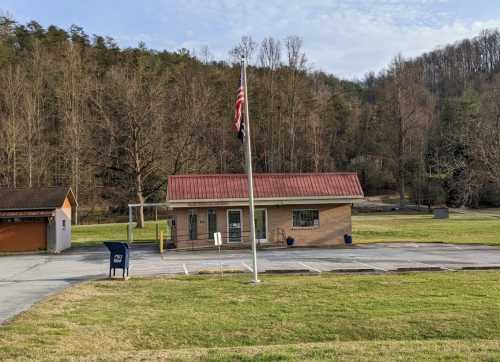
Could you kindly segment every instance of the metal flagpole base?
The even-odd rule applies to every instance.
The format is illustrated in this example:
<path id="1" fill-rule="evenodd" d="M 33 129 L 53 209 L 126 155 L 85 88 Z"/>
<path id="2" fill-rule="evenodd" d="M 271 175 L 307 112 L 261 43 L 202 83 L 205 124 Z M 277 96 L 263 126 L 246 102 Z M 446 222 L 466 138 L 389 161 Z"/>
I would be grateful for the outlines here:
<path id="1" fill-rule="evenodd" d="M 259 285 L 264 283 L 264 281 L 262 280 L 256 279 L 258 280 L 251 279 L 253 280 L 245 282 L 245 284 L 254 285 Z"/>

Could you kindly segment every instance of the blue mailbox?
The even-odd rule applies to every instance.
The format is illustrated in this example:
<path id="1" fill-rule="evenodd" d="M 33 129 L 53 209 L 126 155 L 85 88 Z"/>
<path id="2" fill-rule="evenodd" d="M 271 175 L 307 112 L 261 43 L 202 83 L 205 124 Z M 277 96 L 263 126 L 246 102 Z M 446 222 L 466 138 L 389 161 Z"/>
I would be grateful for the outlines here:
<path id="1" fill-rule="evenodd" d="M 111 279 L 111 270 L 113 270 L 113 276 L 114 276 L 117 268 L 123 270 L 123 278 L 125 278 L 125 270 L 128 278 L 129 272 L 129 246 L 127 243 L 119 242 L 103 242 L 110 251 L 110 257 L 109 276 Z"/>

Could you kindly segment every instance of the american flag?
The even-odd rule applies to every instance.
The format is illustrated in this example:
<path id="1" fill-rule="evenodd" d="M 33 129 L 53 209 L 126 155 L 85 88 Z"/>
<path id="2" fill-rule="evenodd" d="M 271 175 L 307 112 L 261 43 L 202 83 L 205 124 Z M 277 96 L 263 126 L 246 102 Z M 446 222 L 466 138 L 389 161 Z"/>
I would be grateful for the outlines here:
<path id="1" fill-rule="evenodd" d="M 234 131 L 238 133 L 238 138 L 244 143 L 245 131 L 245 126 L 242 114 L 243 113 L 242 108 L 244 104 L 245 100 L 244 82 L 243 75 L 243 69 L 240 80 L 240 87 L 238 88 L 236 101 L 235 104 L 235 112 L 233 126 Z"/>

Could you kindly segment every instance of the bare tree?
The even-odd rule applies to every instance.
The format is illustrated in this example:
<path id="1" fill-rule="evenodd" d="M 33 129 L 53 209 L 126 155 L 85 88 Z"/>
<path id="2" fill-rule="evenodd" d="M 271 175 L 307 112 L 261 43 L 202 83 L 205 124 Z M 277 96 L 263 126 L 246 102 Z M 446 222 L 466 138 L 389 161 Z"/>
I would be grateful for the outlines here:
<path id="1" fill-rule="evenodd" d="M 481 107 L 483 119 L 482 127 L 475 127 L 480 133 L 478 138 L 475 142 L 480 159 L 483 165 L 489 181 L 500 188 L 500 76 L 497 75 L 491 85 L 487 86 L 481 103 Z"/>
<path id="2" fill-rule="evenodd" d="M 200 51 L 200 55 L 199 57 L 201 61 L 205 64 L 208 64 L 214 60 L 212 53 L 210 51 L 208 46 L 203 46 Z"/>
<path id="3" fill-rule="evenodd" d="M 387 100 L 388 104 L 382 105 L 393 112 L 390 116 L 389 134 L 395 133 L 395 141 L 393 146 L 396 162 L 398 188 L 401 208 L 406 207 L 406 185 L 407 165 L 408 159 L 418 153 L 418 149 L 417 145 L 422 145 L 422 141 L 418 141 L 429 128 L 433 109 L 429 102 L 430 98 L 427 92 L 424 88 L 420 79 L 418 69 L 403 59 L 399 54 L 393 61 L 388 72 L 388 90 L 389 92 Z M 420 152 L 425 152 L 421 147 Z"/>
<path id="4" fill-rule="evenodd" d="M 26 149 L 28 181 L 28 186 L 33 187 L 35 175 L 38 184 L 42 173 L 46 172 L 47 160 L 45 156 L 45 144 L 42 139 L 43 114 L 44 92 L 43 88 L 46 81 L 46 66 L 42 48 L 39 41 L 33 41 L 33 50 L 26 66 L 30 71 L 31 77 L 24 82 L 23 87 L 23 93 L 24 127 L 23 131 L 26 138 Z"/>
<path id="5" fill-rule="evenodd" d="M 239 63 L 242 56 L 247 60 L 248 64 L 253 64 L 253 58 L 255 51 L 257 48 L 257 43 L 253 40 L 251 36 L 243 36 L 239 44 L 232 49 L 231 49 L 229 53 L 232 63 Z"/>
<path id="6" fill-rule="evenodd" d="M 278 40 L 276 40 L 272 37 L 268 37 L 261 41 L 261 44 L 259 56 L 259 59 L 261 67 L 268 69 L 271 71 L 275 71 L 280 65 L 281 61 L 281 42 Z"/>
<path id="7" fill-rule="evenodd" d="M 266 169 L 271 171 L 275 166 L 275 155 L 279 146 L 276 138 L 279 137 L 279 132 L 276 132 L 277 125 L 276 124 L 275 99 L 276 95 L 275 83 L 276 73 L 281 64 L 281 42 L 271 37 L 266 37 L 261 43 L 259 56 L 260 64 L 267 72 L 267 80 L 268 104 L 267 113 L 262 121 L 270 122 L 270 127 L 265 127 L 271 130 L 270 131 L 271 141 L 264 143 L 265 151 Z"/>
<path id="8" fill-rule="evenodd" d="M 71 42 L 67 41 L 65 45 L 62 69 L 62 79 L 58 94 L 60 104 L 63 116 L 64 126 L 61 133 L 64 152 L 63 156 L 69 165 L 71 185 L 77 201 L 80 196 L 81 177 L 82 167 L 82 159 L 85 141 L 85 121 L 88 117 L 88 111 L 87 102 L 88 94 L 87 75 L 82 54 L 82 45 L 76 42 Z M 75 223 L 78 224 L 78 217 L 75 212 Z"/>
<path id="9" fill-rule="evenodd" d="M 113 68 L 109 75 L 102 95 L 93 99 L 98 111 L 98 120 L 99 127 L 93 132 L 100 132 L 100 141 L 109 143 L 112 147 L 108 148 L 108 154 L 103 159 L 103 167 L 110 171 L 118 174 L 122 181 L 122 186 L 126 189 L 129 184 L 132 188 L 138 203 L 142 204 L 162 186 L 164 182 L 157 183 L 156 179 L 162 158 L 161 148 L 165 146 L 161 141 L 165 131 L 161 124 L 164 117 L 165 83 L 163 76 L 159 76 L 150 70 L 147 57 L 141 57 L 136 64 Z M 137 227 L 144 228 L 144 209 L 140 206 L 137 217 Z"/>
<path id="10" fill-rule="evenodd" d="M 164 166 L 170 174 L 176 174 L 180 172 L 208 172 L 216 167 L 218 162 L 216 152 L 219 145 L 224 139 L 215 127 L 210 126 L 218 116 L 212 106 L 215 96 L 214 91 L 209 79 L 202 70 L 196 67 L 178 75 L 168 94 L 167 118 L 168 128 L 177 131 L 166 134 L 166 142 L 170 146 L 163 150 L 164 160 L 168 160 Z M 228 127 L 221 127 L 222 132 Z"/>
<path id="11" fill-rule="evenodd" d="M 3 82 L 3 100 L 5 112 L 4 115 L 5 123 L 3 121 L 2 134 L 5 144 L 5 150 L 7 157 L 7 185 L 16 188 L 18 185 L 18 156 L 20 144 L 22 144 L 23 135 L 21 132 L 21 127 L 23 120 L 21 99 L 23 95 L 23 85 L 25 76 L 20 65 L 9 65 L 4 73 Z"/>
<path id="12" fill-rule="evenodd" d="M 305 71 L 306 57 L 302 49 L 302 39 L 297 36 L 290 36 L 286 38 L 286 48 L 288 63 L 288 85 L 287 89 L 288 95 L 288 120 L 289 132 L 291 140 L 289 149 L 290 151 L 289 171 L 296 171 L 296 135 L 297 121 L 299 110 L 298 93 L 299 73 Z"/>
<path id="13" fill-rule="evenodd" d="M 304 70 L 305 66 L 307 62 L 307 59 L 303 50 L 303 42 L 301 38 L 297 36 L 290 36 L 286 38 L 286 46 L 288 62 L 288 66 L 293 70 Z"/>

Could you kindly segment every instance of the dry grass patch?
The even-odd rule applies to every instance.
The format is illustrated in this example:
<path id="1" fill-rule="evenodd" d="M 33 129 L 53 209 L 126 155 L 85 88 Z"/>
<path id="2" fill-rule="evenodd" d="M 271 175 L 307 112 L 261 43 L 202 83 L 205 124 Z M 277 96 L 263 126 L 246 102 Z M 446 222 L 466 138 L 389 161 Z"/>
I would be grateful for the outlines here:
<path id="1" fill-rule="evenodd" d="M 500 272 L 485 272 L 426 273 L 369 275 L 266 276 L 263 285 L 247 284 L 248 276 L 231 275 L 221 279 L 216 276 L 143 279 L 132 279 L 127 282 L 115 281 L 95 281 L 76 286 L 44 301 L 0 329 L 0 359 L 30 358 L 65 359 L 77 358 L 102 359 L 160 359 L 167 355 L 173 359 L 220 361 L 241 360 L 325 360 L 359 355 L 368 360 L 378 356 L 396 357 L 400 350 L 434 357 L 498 355 L 500 334 Z"/>
<path id="2" fill-rule="evenodd" d="M 437 340 L 435 341 L 374 341 L 352 342 L 302 343 L 289 345 L 254 346 L 250 347 L 197 349 L 183 350 L 154 350 L 101 355 L 84 358 L 89 361 L 122 361 L 126 360 L 159 361 L 228 362 L 241 361 L 326 361 L 427 361 L 491 361 L 500 359 L 500 341 L 494 340 L 473 340 L 465 342 L 458 340 Z"/>

